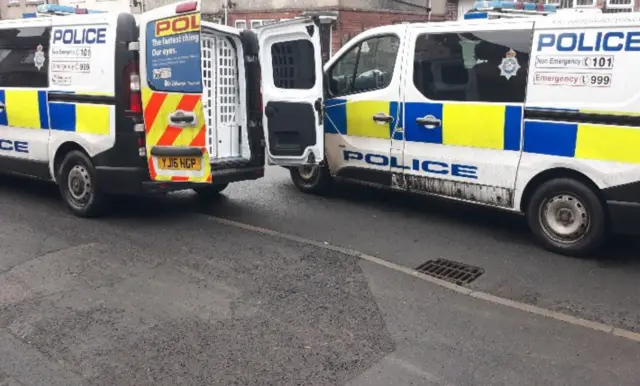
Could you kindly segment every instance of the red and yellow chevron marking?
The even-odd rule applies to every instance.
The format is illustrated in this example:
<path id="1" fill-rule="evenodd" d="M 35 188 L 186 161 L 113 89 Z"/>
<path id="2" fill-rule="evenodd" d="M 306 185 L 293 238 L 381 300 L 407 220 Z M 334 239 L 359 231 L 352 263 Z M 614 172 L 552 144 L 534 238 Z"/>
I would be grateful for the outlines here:
<path id="1" fill-rule="evenodd" d="M 188 94 L 157 92 L 147 88 L 143 88 L 142 93 L 146 134 L 147 157 L 151 179 L 157 181 L 168 181 L 211 182 L 212 178 L 208 152 L 206 148 L 206 127 L 201 97 L 199 94 Z M 205 169 L 203 174 L 197 177 L 189 176 L 162 175 L 162 171 L 155 169 L 150 151 L 155 146 L 200 147 L 203 151 L 203 157 L 202 162 Z M 168 116 L 177 110 L 192 111 L 196 114 L 199 127 L 190 129 L 182 129 L 169 125 Z"/>

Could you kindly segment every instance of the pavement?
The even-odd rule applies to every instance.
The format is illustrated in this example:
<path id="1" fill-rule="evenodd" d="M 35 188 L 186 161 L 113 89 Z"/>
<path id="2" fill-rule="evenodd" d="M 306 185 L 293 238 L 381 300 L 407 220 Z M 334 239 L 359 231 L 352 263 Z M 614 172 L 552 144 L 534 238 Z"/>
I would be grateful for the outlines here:
<path id="1" fill-rule="evenodd" d="M 203 207 L 189 192 L 151 200 L 123 200 L 106 219 L 84 220 L 69 215 L 51 186 L 8 178 L 0 180 L 0 370 L 0 385 L 324 385 L 636 385 L 640 375 L 640 343 L 465 296 L 393 269 L 326 249 L 245 230 L 213 220 L 212 215 L 229 217 L 307 237 L 374 252 L 382 258 L 411 265 L 411 259 L 429 259 L 451 249 L 463 252 L 467 238 L 477 244 L 476 254 L 503 261 L 500 245 L 513 245 L 505 238 L 492 251 L 480 220 L 469 220 L 476 228 L 458 220 L 457 242 L 439 241 L 457 222 L 437 212 L 409 211 L 404 198 L 398 203 L 369 196 L 341 196 L 321 198 L 296 193 L 280 169 L 270 168 L 266 179 L 232 186 L 223 198 Z M 426 232 L 421 239 L 409 241 L 405 231 L 419 222 Z M 379 234 L 381 212 L 385 225 L 399 225 L 402 219 L 410 219 L 404 227 Z M 477 283 L 496 281 L 501 272 L 490 268 Z M 523 254 L 541 254 L 533 244 L 522 243 Z M 570 260 L 576 266 L 599 263 Z M 557 268 L 565 258 L 554 256 Z M 620 265 L 609 265 L 602 270 L 619 269 Z M 368 244 L 364 244 L 366 231 L 369 226 Z"/>

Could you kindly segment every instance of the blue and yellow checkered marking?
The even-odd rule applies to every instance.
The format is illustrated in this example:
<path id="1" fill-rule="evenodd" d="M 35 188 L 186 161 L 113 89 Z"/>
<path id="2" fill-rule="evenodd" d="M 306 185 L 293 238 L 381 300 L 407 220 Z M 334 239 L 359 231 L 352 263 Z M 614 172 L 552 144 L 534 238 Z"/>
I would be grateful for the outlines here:
<path id="1" fill-rule="evenodd" d="M 325 100 L 325 132 L 329 133 L 372 138 L 389 139 L 396 124 L 395 120 L 400 116 L 401 110 L 400 104 L 396 102 L 382 101 L 349 101 L 337 99 Z M 387 124 L 380 124 L 373 121 L 372 117 L 379 113 L 383 113 L 394 117 L 394 121 Z"/>
<path id="2" fill-rule="evenodd" d="M 0 125 L 4 125 L 32 129 L 49 129 L 49 119 L 47 105 L 46 91 L 15 89 L 8 89 L 4 90 L 0 90 L 0 101 L 5 105 L 5 109 L 0 112 Z"/>
<path id="3" fill-rule="evenodd" d="M 376 124 L 371 117 L 380 111 L 400 120 L 404 113 L 404 130 L 406 140 L 413 142 L 519 151 L 521 139 L 522 106 L 457 103 L 400 103 L 393 101 L 350 101 L 335 99 L 325 101 L 325 132 L 353 136 L 386 139 L 390 139 L 395 127 L 395 122 L 385 125 Z M 430 115 L 442 121 L 442 126 L 428 129 L 416 123 L 416 119 Z M 393 139 L 402 139 L 402 133 L 396 132 Z"/>
<path id="4" fill-rule="evenodd" d="M 334 99 L 325 101 L 325 133 L 372 138 L 389 139 L 394 132 L 395 123 L 384 125 L 376 124 L 371 117 L 381 111 L 397 119 L 401 119 L 404 110 L 404 133 L 406 141 L 418 143 L 426 143 L 510 151 L 522 151 L 527 153 L 592 160 L 633 163 L 640 163 L 640 127 L 634 127 L 533 120 L 525 120 L 523 129 L 523 107 L 516 105 L 505 105 L 462 103 L 400 103 L 393 101 L 352 101 Z M 442 122 L 440 127 L 428 129 L 416 123 L 416 119 L 430 114 Z M 402 133 L 396 132 L 393 139 L 402 139 Z M 602 111 L 595 112 L 588 113 L 610 114 Z"/>
<path id="5" fill-rule="evenodd" d="M 524 127 L 524 152 L 555 156 L 572 157 L 581 159 L 633 163 L 640 163 L 640 128 L 593 124 L 552 122 L 527 120 Z"/>
<path id="6" fill-rule="evenodd" d="M 111 128 L 110 105 L 50 102 L 47 107 L 47 91 L 41 90 L 13 89 L 0 90 L 0 101 L 5 105 L 5 109 L 0 112 L 0 125 L 31 129 L 46 129 L 100 135 L 108 135 Z"/>
<path id="7" fill-rule="evenodd" d="M 51 130 L 57 130 L 87 134 L 102 135 L 108 135 L 111 127 L 110 105 L 71 103 L 64 103 L 52 102 L 48 105 L 51 118 Z"/>

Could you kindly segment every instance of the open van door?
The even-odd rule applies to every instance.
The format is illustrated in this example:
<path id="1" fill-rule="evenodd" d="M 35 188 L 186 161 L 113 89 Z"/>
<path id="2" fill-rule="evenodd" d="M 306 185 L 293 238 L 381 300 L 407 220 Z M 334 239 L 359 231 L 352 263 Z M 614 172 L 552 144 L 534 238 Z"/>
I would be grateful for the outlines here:
<path id="1" fill-rule="evenodd" d="M 321 53 L 320 32 L 318 17 L 283 22 L 260 27 L 257 32 L 260 46 L 260 60 L 262 72 L 262 96 L 264 109 L 263 124 L 267 153 L 267 163 L 285 166 L 296 166 L 315 165 L 324 160 L 323 97 L 323 73 Z"/>
<path id="2" fill-rule="evenodd" d="M 178 181 L 202 183 L 211 183 L 211 170 L 206 141 L 206 125 L 202 101 L 201 40 L 200 22 L 201 18 L 199 1 L 190 1 L 165 6 L 143 13 L 140 17 L 140 75 L 145 132 L 146 150 L 151 179 L 157 181 Z"/>

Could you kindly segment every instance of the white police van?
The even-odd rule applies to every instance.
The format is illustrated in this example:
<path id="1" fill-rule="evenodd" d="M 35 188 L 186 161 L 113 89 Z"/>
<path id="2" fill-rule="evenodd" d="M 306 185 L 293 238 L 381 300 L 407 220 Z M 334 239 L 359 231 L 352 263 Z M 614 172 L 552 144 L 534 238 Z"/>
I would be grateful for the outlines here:
<path id="1" fill-rule="evenodd" d="M 157 8 L 136 17 L 128 13 L 92 13 L 0 21 L 0 169 L 5 172 L 55 181 L 71 211 L 80 217 L 100 214 L 109 195 L 151 193 L 193 188 L 206 198 L 215 195 L 231 182 L 261 178 L 264 174 L 265 149 L 272 163 L 295 166 L 321 162 L 323 134 L 321 120 L 322 72 L 320 55 L 319 22 L 314 19 L 302 19 L 263 28 L 259 35 L 200 20 L 200 1 L 190 1 Z M 52 5 L 42 5 L 39 14 L 63 15 L 68 10 Z M 287 132 L 287 121 L 295 116 L 297 126 L 293 132 Z M 268 120 L 263 116 L 262 103 L 266 106 Z M 274 131 L 274 124 L 283 127 Z"/>
<path id="2" fill-rule="evenodd" d="M 553 5 L 501 2 L 478 2 L 465 21 L 384 26 L 364 31 L 341 48 L 325 66 L 324 128 L 326 161 L 319 167 L 290 168 L 292 179 L 300 191 L 321 193 L 327 189 L 333 179 L 343 179 L 401 190 L 428 194 L 524 213 L 533 232 L 545 247 L 562 254 L 585 255 L 600 247 L 610 232 L 637 232 L 640 221 L 640 78 L 634 73 L 640 69 L 640 13 L 559 16 Z"/>

